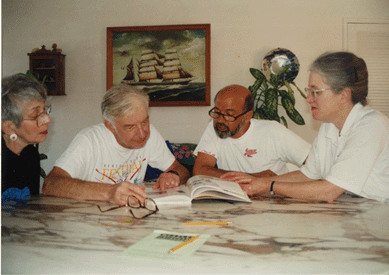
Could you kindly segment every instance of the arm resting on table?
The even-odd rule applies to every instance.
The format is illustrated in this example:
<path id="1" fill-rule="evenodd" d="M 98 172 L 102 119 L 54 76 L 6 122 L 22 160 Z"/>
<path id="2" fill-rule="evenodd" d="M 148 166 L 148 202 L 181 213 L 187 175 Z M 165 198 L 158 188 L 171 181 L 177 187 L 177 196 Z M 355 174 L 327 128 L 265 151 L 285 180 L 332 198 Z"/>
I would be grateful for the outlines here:
<path id="1" fill-rule="evenodd" d="M 83 200 L 91 200 L 106 201 L 120 205 L 126 205 L 127 203 L 128 196 L 132 195 L 136 197 L 142 202 L 148 196 L 144 191 L 144 187 L 140 187 L 125 181 L 118 184 L 110 184 L 85 181 L 73 178 L 64 170 L 55 166 L 45 179 L 42 191 L 45 195 Z"/>
<path id="2" fill-rule="evenodd" d="M 275 181 L 273 188 L 274 193 L 278 195 L 282 195 L 293 198 L 320 201 L 325 201 L 331 203 L 342 194 L 343 194 L 345 190 L 325 180 L 313 180 L 304 175 L 301 171 L 295 171 L 288 173 L 274 177 L 267 178 L 266 181 L 268 185 L 268 190 L 270 190 L 271 181 Z"/>
<path id="3" fill-rule="evenodd" d="M 193 170 L 193 175 L 206 175 L 220 178 L 223 174 L 225 174 L 231 171 L 229 171 L 221 169 L 215 167 L 217 160 L 216 158 L 210 155 L 205 153 L 199 152 L 196 159 Z M 253 173 L 250 175 L 257 177 L 266 177 L 277 176 L 277 174 L 276 174 L 270 170 L 265 170 L 267 171 L 256 172 L 258 173 Z"/>
<path id="4" fill-rule="evenodd" d="M 276 182 L 273 186 L 273 191 L 277 194 L 299 199 L 304 199 L 318 201 L 323 201 L 331 203 L 341 195 L 344 193 L 345 189 L 337 186 L 326 180 L 312 180 L 307 182 Z"/>

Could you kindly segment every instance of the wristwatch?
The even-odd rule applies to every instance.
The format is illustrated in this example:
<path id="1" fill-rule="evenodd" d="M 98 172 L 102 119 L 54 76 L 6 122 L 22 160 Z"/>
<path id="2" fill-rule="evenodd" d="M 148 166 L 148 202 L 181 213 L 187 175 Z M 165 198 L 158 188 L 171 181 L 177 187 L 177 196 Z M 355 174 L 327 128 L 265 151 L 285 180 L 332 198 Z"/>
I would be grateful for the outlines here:
<path id="1" fill-rule="evenodd" d="M 170 170 L 165 173 L 172 173 L 178 176 L 179 176 L 178 172 L 177 172 L 173 170 Z"/>
<path id="2" fill-rule="evenodd" d="M 275 191 L 274 193 L 273 188 L 275 181 L 272 181 L 270 188 L 270 193 L 271 195 L 275 195 Z"/>

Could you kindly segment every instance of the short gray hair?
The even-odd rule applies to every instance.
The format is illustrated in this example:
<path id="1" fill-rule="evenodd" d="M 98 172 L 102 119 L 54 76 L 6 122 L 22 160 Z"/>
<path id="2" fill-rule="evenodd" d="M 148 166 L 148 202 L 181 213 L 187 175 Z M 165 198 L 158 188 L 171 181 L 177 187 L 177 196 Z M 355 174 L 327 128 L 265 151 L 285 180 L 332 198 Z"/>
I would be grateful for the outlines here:
<path id="1" fill-rule="evenodd" d="M 24 111 L 24 107 L 27 102 L 34 101 L 41 101 L 45 102 L 47 97 L 46 90 L 44 86 L 36 80 L 30 77 L 21 74 L 17 74 L 2 79 L 2 96 L 1 100 L 2 108 L 2 121 L 9 120 L 13 122 L 17 127 L 20 127 L 23 120 Z"/>
<path id="2" fill-rule="evenodd" d="M 309 70 L 316 72 L 324 77 L 324 82 L 331 87 L 331 88 L 335 93 L 339 93 L 346 87 L 350 88 L 352 92 L 352 99 L 353 105 L 360 102 L 363 106 L 367 104 L 368 86 L 368 70 L 365 61 L 354 54 L 349 52 L 336 52 L 332 53 L 326 53 L 322 55 L 313 62 Z"/>
<path id="3" fill-rule="evenodd" d="M 148 108 L 149 104 L 149 98 L 147 94 L 140 90 L 132 86 L 125 84 L 118 84 L 109 89 L 105 95 L 102 102 L 101 107 L 102 112 L 104 119 L 108 121 L 112 124 L 114 123 L 114 120 L 127 112 L 138 108 L 139 101 L 143 102 L 145 107 Z"/>

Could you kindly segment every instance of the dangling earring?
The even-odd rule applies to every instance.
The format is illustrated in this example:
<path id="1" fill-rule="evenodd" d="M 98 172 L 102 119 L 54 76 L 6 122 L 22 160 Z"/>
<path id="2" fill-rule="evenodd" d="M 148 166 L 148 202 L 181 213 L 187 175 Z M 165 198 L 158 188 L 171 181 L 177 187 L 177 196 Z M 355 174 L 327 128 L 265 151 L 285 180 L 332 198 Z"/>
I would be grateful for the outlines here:
<path id="1" fill-rule="evenodd" d="M 18 137 L 15 133 L 14 133 L 10 135 L 10 139 L 13 141 L 16 141 Z"/>

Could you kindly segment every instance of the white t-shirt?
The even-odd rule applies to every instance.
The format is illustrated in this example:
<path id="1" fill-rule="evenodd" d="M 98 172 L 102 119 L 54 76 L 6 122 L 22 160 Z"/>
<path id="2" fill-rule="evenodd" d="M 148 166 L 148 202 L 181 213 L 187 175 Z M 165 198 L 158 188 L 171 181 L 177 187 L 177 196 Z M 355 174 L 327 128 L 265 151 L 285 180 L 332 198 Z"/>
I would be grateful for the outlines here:
<path id="1" fill-rule="evenodd" d="M 341 132 L 341 134 L 333 123 L 323 123 L 315 140 L 313 146 L 306 163 L 301 169 L 301 172 L 311 179 L 324 179 L 340 187 L 358 195 L 368 198 L 383 201 L 389 198 L 389 120 L 386 116 L 379 112 L 374 110 L 367 106 L 365 107 L 358 103 L 353 108 L 346 120 Z"/>
<path id="2" fill-rule="evenodd" d="M 288 172 L 285 162 L 291 162 L 300 167 L 308 155 L 311 146 L 307 142 L 278 122 L 274 121 L 251 119 L 249 128 L 245 134 L 238 139 L 230 138 L 222 139 L 217 136 L 214 129 L 212 120 L 208 125 L 194 153 L 196 155 L 200 152 L 208 154 L 216 158 L 218 168 L 230 171 L 239 171 L 247 173 L 255 173 L 267 170 L 269 169 L 278 175 Z"/>
<path id="3" fill-rule="evenodd" d="M 66 171 L 74 178 L 88 181 L 109 183 L 114 184 L 126 180 L 132 183 L 139 184 L 143 182 L 148 164 L 153 167 L 164 171 L 170 167 L 175 160 L 174 155 L 171 153 L 162 137 L 154 127 L 150 124 L 150 136 L 145 146 L 138 149 L 127 149 L 118 144 L 112 132 L 102 123 L 97 125 L 89 127 L 83 130 L 76 136 L 67 149 L 56 162 L 55 166 L 59 167 Z"/>

